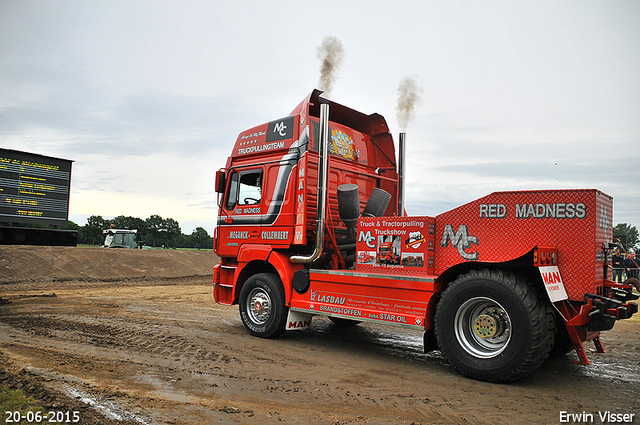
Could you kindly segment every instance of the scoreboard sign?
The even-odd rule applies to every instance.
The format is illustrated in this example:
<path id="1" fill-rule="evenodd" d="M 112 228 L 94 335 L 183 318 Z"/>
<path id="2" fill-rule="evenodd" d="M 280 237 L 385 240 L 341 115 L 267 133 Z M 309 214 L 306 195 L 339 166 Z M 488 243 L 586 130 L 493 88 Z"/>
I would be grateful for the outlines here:
<path id="1" fill-rule="evenodd" d="M 12 150 L 0 148 L 0 222 L 16 222 L 61 225 L 65 225 L 68 219 L 71 167 L 72 161 Z"/>

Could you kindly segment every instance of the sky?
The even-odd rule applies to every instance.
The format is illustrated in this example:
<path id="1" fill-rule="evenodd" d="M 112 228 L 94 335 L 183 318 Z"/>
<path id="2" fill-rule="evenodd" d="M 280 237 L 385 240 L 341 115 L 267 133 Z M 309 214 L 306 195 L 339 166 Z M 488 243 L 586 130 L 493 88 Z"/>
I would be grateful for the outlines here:
<path id="1" fill-rule="evenodd" d="M 90 215 L 148 217 L 155 214 L 178 221 L 185 235 L 202 226 L 212 235 L 217 211 L 214 172 L 223 167 L 240 131 L 285 116 L 319 84 L 321 63 L 317 53 L 325 37 L 336 37 L 344 51 L 330 94 L 332 100 L 367 114 L 378 113 L 385 117 L 396 140 L 400 130 L 407 131 L 407 210 L 410 215 L 435 215 L 498 190 L 596 188 L 614 197 L 614 224 L 625 222 L 640 228 L 640 2 L 635 0 L 499 1 L 238 1 L 0 0 L 0 147 L 73 160 L 69 219 L 82 226 Z M 408 77 L 417 84 L 419 97 L 411 120 L 401 128 L 396 112 L 399 84 Z"/>

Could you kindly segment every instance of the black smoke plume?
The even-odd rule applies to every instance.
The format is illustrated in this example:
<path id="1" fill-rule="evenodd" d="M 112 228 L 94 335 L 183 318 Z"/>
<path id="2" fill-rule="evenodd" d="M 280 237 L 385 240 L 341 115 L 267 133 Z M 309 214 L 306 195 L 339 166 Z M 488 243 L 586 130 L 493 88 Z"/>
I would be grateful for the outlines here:
<path id="1" fill-rule="evenodd" d="M 319 84 L 318 88 L 324 91 L 324 96 L 329 97 L 336 79 L 336 73 L 344 58 L 344 51 L 341 41 L 335 37 L 329 36 L 324 38 L 321 44 L 317 49 L 317 58 L 321 61 Z"/>

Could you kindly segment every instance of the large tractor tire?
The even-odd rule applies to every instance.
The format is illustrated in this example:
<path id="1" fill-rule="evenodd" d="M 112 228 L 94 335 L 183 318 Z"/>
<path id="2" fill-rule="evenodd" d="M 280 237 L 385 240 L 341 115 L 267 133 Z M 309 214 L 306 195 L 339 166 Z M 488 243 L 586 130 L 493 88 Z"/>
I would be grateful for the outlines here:
<path id="1" fill-rule="evenodd" d="M 239 305 L 240 315 L 243 323 L 246 328 L 252 335 L 264 338 L 275 338 L 285 333 L 286 321 L 288 314 L 288 309 L 285 304 L 284 289 L 278 276 L 270 273 L 260 273 L 252 276 L 246 281 L 241 290 Z"/>
<path id="2" fill-rule="evenodd" d="M 537 369 L 547 358 L 554 342 L 555 326 L 551 305 L 538 291 L 521 277 L 506 271 L 484 269 L 471 271 L 458 277 L 443 293 L 438 305 L 435 318 L 435 332 L 439 348 L 450 364 L 465 376 L 490 382 L 509 382 L 525 377 Z"/>

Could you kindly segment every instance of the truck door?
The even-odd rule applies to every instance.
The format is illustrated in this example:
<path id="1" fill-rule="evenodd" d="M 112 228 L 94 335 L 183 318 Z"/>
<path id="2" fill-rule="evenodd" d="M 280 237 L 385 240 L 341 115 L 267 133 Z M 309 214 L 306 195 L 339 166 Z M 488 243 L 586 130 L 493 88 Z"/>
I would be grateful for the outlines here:
<path id="1" fill-rule="evenodd" d="M 264 172 L 263 168 L 252 168 L 250 169 L 234 169 L 229 173 L 227 193 L 222 209 L 224 210 L 219 219 L 219 251 L 218 256 L 236 256 L 241 245 L 245 243 L 259 243 L 262 224 L 262 217 L 264 202 L 262 195 L 262 188 Z"/>

